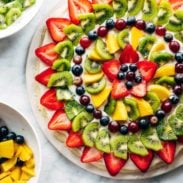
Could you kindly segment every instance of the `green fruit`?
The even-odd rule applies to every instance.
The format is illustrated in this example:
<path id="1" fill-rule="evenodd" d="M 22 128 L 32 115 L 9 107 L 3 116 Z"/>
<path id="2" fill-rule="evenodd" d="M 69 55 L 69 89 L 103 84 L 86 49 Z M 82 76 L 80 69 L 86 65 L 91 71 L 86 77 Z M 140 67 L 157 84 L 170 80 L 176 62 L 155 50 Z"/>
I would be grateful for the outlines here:
<path id="1" fill-rule="evenodd" d="M 94 14 L 95 12 L 96 22 L 99 24 L 101 24 L 106 20 L 112 17 L 113 15 L 113 8 L 108 4 L 93 4 Z"/>
<path id="2" fill-rule="evenodd" d="M 127 107 L 128 115 L 131 120 L 135 120 L 139 118 L 140 114 L 138 110 L 138 106 L 136 101 L 131 98 L 125 98 L 124 101 L 124 103 Z"/>
<path id="3" fill-rule="evenodd" d="M 128 5 L 127 0 L 113 0 L 112 4 L 114 12 L 114 13 L 116 16 L 116 18 L 120 18 L 124 16 L 126 13 L 128 9 Z"/>
<path id="4" fill-rule="evenodd" d="M 164 64 L 174 59 L 174 58 L 173 54 L 172 54 L 168 52 L 153 52 L 151 55 L 150 60 L 160 64 L 160 65 L 163 64 Z"/>
<path id="5" fill-rule="evenodd" d="M 55 61 L 54 62 L 52 66 L 52 69 L 57 70 L 59 72 L 65 71 L 69 71 L 71 67 L 70 61 L 69 61 L 66 59 L 58 59 Z"/>
<path id="6" fill-rule="evenodd" d="M 71 73 L 67 71 L 63 71 L 65 72 L 60 72 L 52 74 L 50 78 L 47 86 L 50 88 L 51 87 L 56 87 L 65 88 L 71 85 L 72 85 L 73 81 L 73 78 Z"/>
<path id="7" fill-rule="evenodd" d="M 139 135 L 135 134 L 129 136 L 128 144 L 128 148 L 130 151 L 130 152 L 141 156 L 145 156 L 148 155 L 148 151 L 147 150 L 143 144 L 140 140 Z"/>
<path id="8" fill-rule="evenodd" d="M 149 127 L 149 128 L 142 131 L 140 139 L 143 144 L 147 149 L 151 149 L 155 151 L 160 151 L 158 150 L 162 149 L 161 141 L 160 140 L 157 133 L 155 128 L 151 127 Z"/>
<path id="9" fill-rule="evenodd" d="M 90 74 L 96 74 L 101 72 L 101 64 L 98 62 L 93 61 L 91 60 L 87 57 L 85 60 L 84 64 L 84 68 L 86 71 L 87 72 Z"/>
<path id="10" fill-rule="evenodd" d="M 128 149 L 127 144 L 128 140 L 128 136 L 122 135 L 118 135 L 112 138 L 110 143 L 112 151 L 113 151 L 114 155 L 115 156 L 119 158 L 121 158 L 126 160 L 128 157 Z"/>
<path id="11" fill-rule="evenodd" d="M 164 85 L 168 85 L 173 86 L 175 83 L 174 77 L 166 76 L 164 76 L 162 77 L 155 82 L 155 84 Z"/>
<path id="12" fill-rule="evenodd" d="M 87 124 L 93 120 L 93 116 L 92 114 L 85 111 L 84 111 L 80 113 L 74 118 L 74 119 L 72 123 L 72 130 L 75 132 L 77 132 L 84 128 L 86 125 L 87 127 Z"/>
<path id="13" fill-rule="evenodd" d="M 63 100 L 68 101 L 69 100 L 73 100 L 74 96 L 74 94 L 68 89 L 58 89 L 57 88 L 56 93 L 57 100 L 61 100 L 62 101 Z"/>
<path id="14" fill-rule="evenodd" d="M 82 137 L 83 141 L 86 146 L 93 147 L 95 143 L 96 138 L 98 134 L 99 126 L 100 126 L 98 122 L 92 122 L 88 124 L 87 125 L 83 131 Z"/>
<path id="15" fill-rule="evenodd" d="M 8 25 L 11 25 L 17 18 L 21 16 L 22 12 L 21 12 L 20 8 L 11 8 L 7 13 L 5 17 L 6 21 L 7 26 Z"/>
<path id="16" fill-rule="evenodd" d="M 181 32 L 178 32 L 174 34 L 175 38 L 181 42 L 182 44 L 183 42 L 183 31 L 179 31 Z"/>
<path id="17" fill-rule="evenodd" d="M 18 0 L 23 2 L 22 3 L 22 4 L 24 8 L 27 8 L 33 5 L 34 3 L 35 5 L 36 0 Z"/>
<path id="18" fill-rule="evenodd" d="M 3 5 L 2 7 L 0 4 L 0 14 L 4 14 L 7 13 L 8 9 L 8 8 Z"/>
<path id="19" fill-rule="evenodd" d="M 138 14 L 143 8 L 144 2 L 144 0 L 128 0 L 128 12 L 130 16 L 134 16 Z"/>
<path id="20" fill-rule="evenodd" d="M 3 6 L 7 7 L 10 11 L 12 8 L 20 8 L 18 9 L 22 10 L 22 5 L 19 0 L 15 0 L 13 1 L 8 3 Z"/>
<path id="21" fill-rule="evenodd" d="M 65 104 L 65 110 L 67 117 L 71 120 L 84 110 L 84 106 L 80 105 L 77 101 L 73 100 L 71 101 L 67 101 Z"/>
<path id="22" fill-rule="evenodd" d="M 91 94 L 95 94 L 99 93 L 105 88 L 106 84 L 106 80 L 107 79 L 103 78 L 101 80 L 95 83 L 90 84 L 85 86 L 86 91 Z"/>
<path id="23" fill-rule="evenodd" d="M 104 110 L 108 115 L 112 115 L 115 110 L 116 106 L 116 102 L 117 104 L 116 100 L 111 97 L 109 97 L 108 103 L 105 105 Z"/>
<path id="24" fill-rule="evenodd" d="M 56 45 L 54 49 L 56 53 L 57 52 L 59 55 L 60 53 L 60 57 L 66 59 L 70 61 L 73 57 L 74 53 L 74 48 L 72 42 L 68 40 L 61 42 Z"/>
<path id="25" fill-rule="evenodd" d="M 183 103 L 183 93 L 180 98 L 180 103 Z"/>
<path id="26" fill-rule="evenodd" d="M 117 40 L 120 47 L 123 49 L 126 45 L 127 44 L 129 43 L 129 36 L 130 34 L 128 29 L 123 29 L 125 30 L 120 31 L 117 36 Z"/>
<path id="27" fill-rule="evenodd" d="M 110 137 L 109 133 L 107 129 L 103 129 L 99 131 L 95 141 L 95 145 L 97 149 L 101 151 L 106 153 L 110 153 L 111 150 L 110 145 Z"/>
<path id="28" fill-rule="evenodd" d="M 5 17 L 4 15 L 0 14 L 0 30 L 3 29 L 5 29 L 7 27 Z"/>
<path id="29" fill-rule="evenodd" d="M 177 119 L 182 120 L 183 120 L 183 104 L 179 105 L 176 109 L 175 114 Z"/>
<path id="30" fill-rule="evenodd" d="M 148 92 L 146 96 L 145 97 L 145 98 L 150 104 L 153 110 L 153 112 L 157 112 L 156 111 L 159 107 L 161 103 L 161 102 L 157 94 L 153 92 Z"/>
<path id="31" fill-rule="evenodd" d="M 94 29 L 95 27 L 95 15 L 92 13 L 88 13 L 86 14 L 81 14 L 77 17 L 80 19 L 80 24 L 82 28 L 83 31 L 87 34 L 89 31 Z"/>

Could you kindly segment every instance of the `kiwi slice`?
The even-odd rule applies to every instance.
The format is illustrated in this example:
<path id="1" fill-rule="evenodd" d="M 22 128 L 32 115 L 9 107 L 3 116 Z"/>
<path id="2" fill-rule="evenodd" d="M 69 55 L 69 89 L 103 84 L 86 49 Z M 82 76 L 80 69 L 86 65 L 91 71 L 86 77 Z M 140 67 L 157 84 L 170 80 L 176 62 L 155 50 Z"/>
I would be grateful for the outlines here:
<path id="1" fill-rule="evenodd" d="M 22 2 L 23 8 L 27 8 L 33 5 L 34 3 L 35 5 L 36 0 L 18 0 Z"/>
<path id="2" fill-rule="evenodd" d="M 106 20 L 112 17 L 113 15 L 113 8 L 108 4 L 93 4 L 94 14 L 95 12 L 96 22 L 99 24 L 101 24 Z"/>
<path id="3" fill-rule="evenodd" d="M 144 2 L 144 0 L 128 0 L 128 13 L 130 16 L 134 16 L 138 14 L 143 8 Z"/>
<path id="4" fill-rule="evenodd" d="M 128 136 L 124 135 L 118 135 L 114 137 L 113 137 L 110 142 L 111 148 L 113 152 L 116 157 L 121 158 L 126 160 L 128 157 L 128 149 L 127 144 L 128 140 Z"/>
<path id="5" fill-rule="evenodd" d="M 54 49 L 56 53 L 57 52 L 59 55 L 60 53 L 60 57 L 66 59 L 70 61 L 73 57 L 74 53 L 74 48 L 72 42 L 68 40 L 61 42 L 56 45 Z"/>
<path id="6" fill-rule="evenodd" d="M 10 10 L 10 9 L 15 8 L 20 8 L 18 9 L 22 10 L 22 5 L 19 0 L 16 0 L 12 1 L 4 5 L 6 7 Z"/>
<path id="7" fill-rule="evenodd" d="M 174 58 L 173 54 L 172 54 L 168 52 L 153 52 L 151 55 L 150 60 L 160 64 L 161 65 L 166 63 L 174 59 Z"/>
<path id="8" fill-rule="evenodd" d="M 66 101 L 65 106 L 65 110 L 67 117 L 71 120 L 84 110 L 84 106 L 80 105 L 77 101 L 73 100 L 69 101 Z"/>
<path id="9" fill-rule="evenodd" d="M 183 31 L 179 31 L 181 32 L 178 32 L 174 34 L 175 38 L 181 42 L 182 44 L 183 42 Z"/>
<path id="10" fill-rule="evenodd" d="M 87 56 L 84 63 L 84 68 L 86 71 L 87 72 L 90 74 L 96 74 L 101 72 L 101 64 L 92 60 L 90 60 Z"/>
<path id="11" fill-rule="evenodd" d="M 156 112 L 157 110 L 160 106 L 161 102 L 157 94 L 153 92 L 148 92 L 146 96 L 145 97 L 145 98 L 151 106 L 153 110 L 153 112 Z"/>
<path id="12" fill-rule="evenodd" d="M 98 133 L 98 134 L 95 141 L 95 145 L 97 149 L 101 151 L 106 153 L 110 153 L 111 149 L 110 144 L 110 137 L 109 133 L 107 129 L 101 129 Z"/>
<path id="13" fill-rule="evenodd" d="M 73 78 L 71 73 L 67 71 L 63 71 L 65 72 L 60 72 L 52 74 L 50 78 L 47 86 L 50 87 L 56 87 L 65 88 L 71 85 L 72 85 L 73 81 Z"/>
<path id="14" fill-rule="evenodd" d="M 95 143 L 96 138 L 98 134 L 99 126 L 100 126 L 98 122 L 90 122 L 92 123 L 88 123 L 86 127 L 84 128 L 82 136 L 83 141 L 86 146 L 93 147 Z"/>
<path id="15" fill-rule="evenodd" d="M 183 120 L 183 104 L 179 105 L 176 109 L 175 114 L 177 119 L 182 120 Z"/>
<path id="16" fill-rule="evenodd" d="M 130 151 L 131 152 L 138 155 L 143 156 L 144 156 L 148 155 L 148 151 L 147 150 L 143 144 L 140 140 L 140 136 L 137 134 L 133 134 L 129 136 L 128 144 L 128 148 Z"/>
<path id="17" fill-rule="evenodd" d="M 7 27 L 5 17 L 4 15 L 0 14 L 0 29 L 5 29 Z"/>
<path id="18" fill-rule="evenodd" d="M 167 86 L 168 85 L 173 86 L 175 83 L 174 77 L 166 76 L 164 76 L 162 77 L 156 81 L 155 80 L 155 84 L 163 85 Z"/>
<path id="19" fill-rule="evenodd" d="M 20 8 L 13 8 L 11 9 L 7 12 L 7 13 L 5 17 L 6 21 L 7 26 L 8 25 L 11 25 L 16 19 L 17 21 L 17 18 L 21 16 L 22 12 L 21 12 Z"/>
<path id="20" fill-rule="evenodd" d="M 120 18 L 124 16 L 126 13 L 128 9 L 128 5 L 127 0 L 113 0 L 112 4 L 115 16 L 117 17 L 115 18 Z"/>
<path id="21" fill-rule="evenodd" d="M 128 29 L 123 29 L 125 30 L 120 31 L 117 36 L 117 40 L 120 47 L 123 49 L 126 45 L 127 44 L 129 43 L 129 34 L 130 34 Z"/>
<path id="22" fill-rule="evenodd" d="M 77 17 L 80 19 L 80 24 L 82 28 L 83 31 L 87 34 L 89 31 L 94 29 L 95 27 L 95 15 L 92 13 L 87 13 L 85 14 L 81 14 Z"/>
<path id="23" fill-rule="evenodd" d="M 2 7 L 0 4 L 0 15 L 3 14 L 7 13 L 8 9 L 8 8 L 3 5 Z"/>
<path id="24" fill-rule="evenodd" d="M 135 120 L 139 118 L 140 114 L 138 110 L 138 106 L 136 101 L 131 98 L 125 98 L 124 101 L 125 106 L 126 105 L 128 113 L 128 115 L 131 120 Z"/>
<path id="25" fill-rule="evenodd" d="M 108 103 L 105 105 L 104 110 L 108 115 L 112 115 L 115 110 L 117 102 L 117 101 L 110 96 L 108 100 Z"/>
<path id="26" fill-rule="evenodd" d="M 57 88 L 56 93 L 57 100 L 61 100 L 62 101 L 63 100 L 68 101 L 69 100 L 73 100 L 74 94 L 68 89 L 58 89 Z"/>
<path id="27" fill-rule="evenodd" d="M 160 140 L 157 133 L 156 128 L 150 127 L 149 128 L 142 131 L 140 139 L 143 144 L 146 148 L 151 149 L 155 151 L 160 151 L 158 150 L 162 149 L 161 141 Z"/>
<path id="28" fill-rule="evenodd" d="M 53 69 L 58 71 L 59 72 L 65 71 L 69 71 L 71 67 L 70 61 L 66 59 L 56 59 L 58 60 L 54 61 L 52 68 Z"/>

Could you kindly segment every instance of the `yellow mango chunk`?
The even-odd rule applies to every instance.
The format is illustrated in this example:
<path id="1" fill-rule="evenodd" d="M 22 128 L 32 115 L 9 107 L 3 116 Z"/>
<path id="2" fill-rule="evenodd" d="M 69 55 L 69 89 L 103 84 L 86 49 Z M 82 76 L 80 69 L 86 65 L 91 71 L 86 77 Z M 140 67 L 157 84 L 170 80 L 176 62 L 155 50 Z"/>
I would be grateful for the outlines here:
<path id="1" fill-rule="evenodd" d="M 91 95 L 91 99 L 94 106 L 94 107 L 98 108 L 99 107 L 107 100 L 112 88 L 110 87 L 106 87 L 103 91 L 98 94 L 94 95 Z"/>
<path id="2" fill-rule="evenodd" d="M 11 175 L 11 178 L 15 181 L 20 179 L 21 173 L 21 168 L 19 167 L 15 167 L 12 171 L 10 177 Z"/>
<path id="3" fill-rule="evenodd" d="M 34 168 L 27 168 L 25 165 L 23 168 L 22 166 L 22 171 L 32 176 L 36 175 L 35 174 L 35 172 Z"/>
<path id="4" fill-rule="evenodd" d="M 17 156 L 18 158 L 23 150 L 23 146 L 21 145 L 17 145 L 15 153 L 16 158 Z"/>
<path id="5" fill-rule="evenodd" d="M 118 100 L 116 104 L 116 107 L 114 113 L 112 115 L 112 119 L 118 121 L 126 121 L 128 118 L 127 110 L 124 104 L 121 100 Z"/>
<path id="6" fill-rule="evenodd" d="M 83 81 L 85 84 L 89 84 L 94 83 L 98 81 L 103 77 L 104 73 L 102 71 L 101 73 L 90 75 L 92 74 L 84 74 L 83 77 Z"/>
<path id="7" fill-rule="evenodd" d="M 96 51 L 94 47 L 91 52 L 88 54 L 88 58 L 95 61 L 106 61 L 104 59 L 100 57 L 100 56 Z"/>
<path id="8" fill-rule="evenodd" d="M 157 70 L 155 74 L 154 78 L 157 78 L 165 76 L 171 76 L 175 75 L 175 65 L 173 64 L 166 64 L 162 66 L 158 69 Z"/>
<path id="9" fill-rule="evenodd" d="M 13 157 L 14 153 L 14 144 L 13 140 L 7 140 L 9 141 L 0 142 L 0 157 L 7 158 L 9 159 Z"/>
<path id="10" fill-rule="evenodd" d="M 32 176 L 23 171 L 22 172 L 20 179 L 21 180 L 25 180 L 25 181 L 29 180 Z"/>
<path id="11" fill-rule="evenodd" d="M 8 177 L 4 177 L 6 178 L 0 180 L 0 183 L 13 183 L 13 181 L 10 177 L 9 175 Z"/>
<path id="12" fill-rule="evenodd" d="M 140 39 L 144 36 L 144 32 L 140 30 L 135 27 L 134 26 L 131 30 L 130 42 L 133 48 L 136 49 L 139 44 Z"/>
<path id="13" fill-rule="evenodd" d="M 15 181 L 14 183 L 27 183 L 27 181 L 21 180 L 17 180 L 19 181 Z"/>
<path id="14" fill-rule="evenodd" d="M 9 176 L 11 172 L 9 171 L 5 172 L 0 173 L 0 180 L 8 176 L 8 174 Z"/>
<path id="15" fill-rule="evenodd" d="M 162 41 L 160 42 L 159 42 L 153 46 L 149 54 L 148 60 L 149 59 L 150 61 L 151 55 L 151 54 L 155 52 L 159 52 L 165 50 L 166 46 L 166 44 Z"/>
<path id="16" fill-rule="evenodd" d="M 17 161 L 17 158 L 16 157 L 12 157 L 14 158 L 10 159 L 7 161 L 1 164 L 1 167 L 4 172 L 11 170 L 15 165 Z"/>
<path id="17" fill-rule="evenodd" d="M 31 158 L 31 159 L 25 162 L 26 166 L 26 167 L 31 168 L 33 168 L 35 166 L 35 162 L 33 158 Z"/>

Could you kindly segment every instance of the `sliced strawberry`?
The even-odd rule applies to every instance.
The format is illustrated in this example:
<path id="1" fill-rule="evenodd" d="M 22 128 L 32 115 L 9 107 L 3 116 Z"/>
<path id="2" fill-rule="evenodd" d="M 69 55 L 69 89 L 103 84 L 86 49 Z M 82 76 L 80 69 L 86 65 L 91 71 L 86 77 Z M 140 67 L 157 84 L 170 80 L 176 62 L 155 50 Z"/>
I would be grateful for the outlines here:
<path id="1" fill-rule="evenodd" d="M 76 132 L 70 131 L 68 138 L 67 136 L 66 144 L 67 146 L 73 148 L 77 147 L 81 147 L 83 145 L 82 134 L 81 132 Z"/>
<path id="2" fill-rule="evenodd" d="M 165 163 L 170 164 L 174 161 L 175 152 L 176 148 L 176 142 L 172 141 L 166 141 L 162 142 L 163 149 L 162 149 L 156 153 L 159 155 L 159 156 Z"/>
<path id="3" fill-rule="evenodd" d="M 64 107 L 64 103 L 60 101 L 58 101 L 56 97 L 56 93 L 55 89 L 51 89 L 47 91 L 46 91 L 42 97 L 41 96 L 40 102 L 43 106 L 49 109 L 54 110 L 62 109 Z"/>
<path id="4" fill-rule="evenodd" d="M 122 81 L 114 80 L 112 86 L 112 93 L 111 91 L 112 98 L 117 99 L 123 98 L 124 97 L 130 94 L 129 93 L 129 92 L 126 87 L 124 82 Z"/>
<path id="5" fill-rule="evenodd" d="M 153 152 L 149 150 L 148 153 L 149 154 L 145 156 L 141 156 L 134 154 L 130 154 L 130 158 L 134 163 L 142 172 L 146 172 L 150 166 L 154 156 Z"/>
<path id="6" fill-rule="evenodd" d="M 139 61 L 137 64 L 138 69 L 140 72 L 144 80 L 148 81 L 147 82 L 151 80 L 151 78 L 152 80 L 154 76 L 158 66 L 156 63 L 150 61 L 146 61 L 147 60 L 143 61 Z"/>
<path id="7" fill-rule="evenodd" d="M 49 18 L 46 22 L 48 30 L 50 34 L 50 35 L 55 42 L 61 42 L 66 36 L 64 32 L 63 33 L 63 28 L 69 25 L 70 24 L 70 20 L 65 18 Z"/>
<path id="8" fill-rule="evenodd" d="M 134 63 L 138 62 L 139 58 L 139 55 L 138 54 L 133 48 L 130 44 L 127 44 L 121 54 L 119 59 L 121 63 L 121 64 L 128 63 Z"/>
<path id="9" fill-rule="evenodd" d="M 92 3 L 95 4 L 109 4 L 114 0 L 92 0 Z"/>
<path id="10" fill-rule="evenodd" d="M 52 117 L 48 124 L 48 128 L 51 130 L 70 130 L 72 125 L 70 120 L 68 119 L 66 114 L 63 109 L 56 111 Z"/>
<path id="11" fill-rule="evenodd" d="M 85 147 L 82 154 L 81 158 L 81 162 L 85 163 L 94 162 L 99 160 L 102 159 L 103 155 L 103 152 L 100 151 L 93 147 L 89 148 L 91 147 Z"/>
<path id="12" fill-rule="evenodd" d="M 142 81 L 141 83 L 135 86 L 133 86 L 132 90 L 131 88 L 131 93 L 133 96 L 141 98 L 145 96 L 147 92 L 147 86 L 146 81 Z"/>
<path id="13" fill-rule="evenodd" d="M 35 52 L 36 56 L 42 60 L 40 61 L 42 61 L 49 66 L 52 66 L 53 62 L 60 56 L 52 49 L 54 48 L 56 44 L 54 43 L 51 43 L 47 44 L 36 49 Z"/>
<path id="14" fill-rule="evenodd" d="M 174 10 L 181 9 L 179 10 L 183 10 L 183 2 L 178 2 L 174 4 L 173 3 L 172 7 Z"/>
<path id="15" fill-rule="evenodd" d="M 178 136 L 178 142 L 183 143 L 183 136 Z"/>
<path id="16" fill-rule="evenodd" d="M 86 0 L 68 0 L 68 5 L 70 20 L 71 18 L 72 23 L 77 24 L 81 23 L 80 22 L 78 16 L 79 14 L 83 14 L 91 12 L 93 9 L 91 4 L 90 1 Z"/>
<path id="17" fill-rule="evenodd" d="M 105 165 L 107 169 L 111 176 L 114 176 L 118 174 L 125 164 L 126 162 L 126 160 L 118 158 L 113 155 L 113 153 L 107 154 L 105 152 L 104 157 Z"/>
<path id="18" fill-rule="evenodd" d="M 117 75 L 120 69 L 120 62 L 117 60 L 111 60 L 106 62 L 102 65 L 102 69 L 103 71 L 106 75 L 110 81 L 114 81 L 112 80 L 117 79 Z"/>

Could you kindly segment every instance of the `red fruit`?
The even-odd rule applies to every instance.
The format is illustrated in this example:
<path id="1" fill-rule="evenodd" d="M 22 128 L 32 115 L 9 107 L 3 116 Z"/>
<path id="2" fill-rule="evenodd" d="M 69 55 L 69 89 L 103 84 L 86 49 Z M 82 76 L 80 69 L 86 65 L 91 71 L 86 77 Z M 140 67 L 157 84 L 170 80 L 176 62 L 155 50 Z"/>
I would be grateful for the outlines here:
<path id="1" fill-rule="evenodd" d="M 123 30 L 126 26 L 126 21 L 123 19 L 119 19 L 117 20 L 116 20 L 115 24 L 115 28 L 118 30 Z"/>
<path id="2" fill-rule="evenodd" d="M 48 124 L 48 128 L 51 130 L 66 130 L 66 131 L 71 129 L 72 125 L 70 120 L 68 119 L 66 114 L 63 109 L 56 111 L 52 117 Z"/>
<path id="3" fill-rule="evenodd" d="M 169 44 L 169 47 L 171 51 L 175 53 L 179 51 L 180 47 L 180 46 L 179 42 L 175 41 L 171 41 Z"/>
<path id="4" fill-rule="evenodd" d="M 52 49 L 57 45 L 54 43 L 50 43 L 48 44 L 47 44 L 36 49 L 35 52 L 36 56 L 42 61 L 49 66 L 52 66 L 53 62 L 60 56 Z"/>
<path id="5" fill-rule="evenodd" d="M 132 90 L 131 88 L 131 93 L 133 96 L 141 98 L 145 96 L 147 92 L 147 88 L 146 81 L 142 81 L 141 83 L 135 86 L 133 86 Z"/>
<path id="6" fill-rule="evenodd" d="M 156 28 L 156 34 L 160 36 L 164 36 L 166 33 L 166 29 L 167 28 L 163 27 L 160 26 Z"/>
<path id="7" fill-rule="evenodd" d="M 105 153 L 104 155 L 104 159 L 105 165 L 107 169 L 111 176 L 114 176 L 118 174 L 125 164 L 126 162 L 126 160 L 115 157 L 112 153 L 108 154 Z"/>
<path id="8" fill-rule="evenodd" d="M 95 4 L 108 4 L 112 2 L 112 0 L 92 0 L 92 3 Z"/>
<path id="9" fill-rule="evenodd" d="M 41 96 L 40 102 L 43 106 L 51 110 L 58 110 L 63 108 L 64 107 L 64 103 L 57 100 L 56 96 L 56 92 L 55 89 L 51 89 L 47 91 L 46 91 L 42 97 Z"/>
<path id="10" fill-rule="evenodd" d="M 134 25 L 140 30 L 145 30 L 146 26 L 146 24 L 144 20 L 137 20 L 136 24 Z"/>
<path id="11" fill-rule="evenodd" d="M 81 158 L 81 162 L 85 163 L 94 162 L 99 160 L 102 159 L 103 155 L 103 152 L 100 151 L 93 147 L 89 148 L 91 147 L 85 147 L 82 154 Z"/>
<path id="12" fill-rule="evenodd" d="M 159 155 L 159 156 L 165 163 L 170 164 L 174 161 L 175 152 L 176 148 L 176 142 L 172 141 L 166 141 L 162 142 L 163 149 L 162 149 L 156 153 Z"/>
<path id="13" fill-rule="evenodd" d="M 70 20 L 65 18 L 49 18 L 46 22 L 48 30 L 50 34 L 50 35 L 55 42 L 61 42 L 66 36 L 64 32 L 63 33 L 63 28 L 69 25 L 70 24 Z"/>
<path id="14" fill-rule="evenodd" d="M 139 61 L 137 64 L 138 69 L 142 76 L 142 78 L 148 82 L 149 81 L 152 79 L 153 79 L 153 78 L 158 66 L 156 63 L 150 61 L 146 61 L 146 60 L 144 61 Z"/>
<path id="15" fill-rule="evenodd" d="M 112 93 L 111 91 L 112 98 L 117 99 L 123 98 L 124 97 L 130 94 L 129 93 L 129 92 L 126 87 L 124 82 L 122 81 L 114 80 L 113 84 L 112 85 Z"/>
<path id="16" fill-rule="evenodd" d="M 142 172 L 146 172 L 150 166 L 154 156 L 153 152 L 149 150 L 148 153 L 148 155 L 144 156 L 142 156 L 134 154 L 130 154 L 130 158 L 134 163 Z"/>
<path id="17" fill-rule="evenodd" d="M 128 130 L 133 133 L 135 133 L 139 131 L 139 126 L 137 122 L 130 122 L 128 125 Z"/>
<path id="18" fill-rule="evenodd" d="M 91 12 L 93 9 L 91 3 L 87 0 L 68 0 L 68 5 L 70 20 L 71 18 L 72 23 L 77 24 L 81 23 L 80 22 L 78 16 L 78 15 L 82 13 L 83 14 Z"/>
<path id="19" fill-rule="evenodd" d="M 183 136 L 178 136 L 178 142 L 183 143 Z"/>
<path id="20" fill-rule="evenodd" d="M 97 31 L 98 36 L 103 37 L 105 37 L 107 35 L 108 31 L 108 29 L 104 26 L 100 26 Z"/>
<path id="21" fill-rule="evenodd" d="M 86 37 L 82 37 L 80 41 L 80 45 L 84 48 L 88 48 L 92 42 L 89 38 L 85 36 Z"/>
<path id="22" fill-rule="evenodd" d="M 106 75 L 110 81 L 112 81 L 117 78 L 117 75 L 120 69 L 120 62 L 117 60 L 111 60 L 106 62 L 102 65 L 102 69 L 103 71 Z"/>
<path id="23" fill-rule="evenodd" d="M 171 2 L 172 7 L 174 10 L 181 9 L 183 8 L 183 2 L 180 0 L 169 0 L 170 4 Z"/>
<path id="24" fill-rule="evenodd" d="M 39 74 L 35 76 L 36 81 L 37 81 L 42 84 L 46 86 L 47 86 L 49 80 L 51 76 L 54 72 L 55 71 L 50 68 L 47 69 L 43 71 Z"/>
<path id="25" fill-rule="evenodd" d="M 76 132 L 70 131 L 68 138 L 67 136 L 66 144 L 67 146 L 72 148 L 79 147 L 83 146 L 82 133 L 80 132 Z"/>
<path id="26" fill-rule="evenodd" d="M 172 110 L 172 106 L 173 107 L 171 102 L 168 100 L 166 101 L 164 101 L 161 106 L 161 109 L 167 113 L 168 113 Z"/>
<path id="27" fill-rule="evenodd" d="M 108 129 L 112 132 L 114 133 L 119 131 L 120 127 L 120 124 L 119 123 L 115 121 L 111 121 L 108 125 Z"/>

